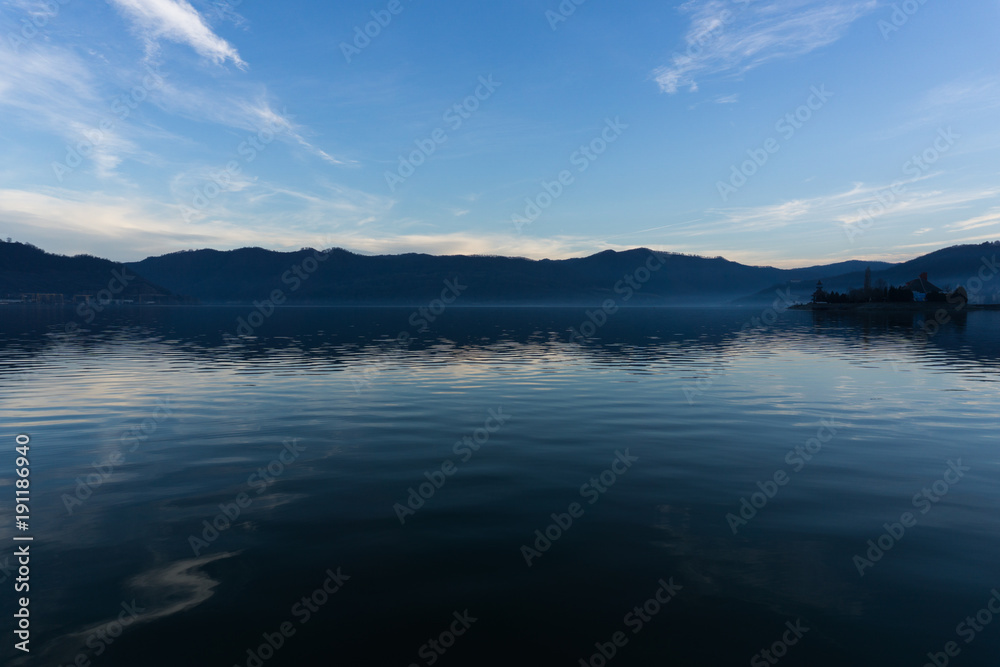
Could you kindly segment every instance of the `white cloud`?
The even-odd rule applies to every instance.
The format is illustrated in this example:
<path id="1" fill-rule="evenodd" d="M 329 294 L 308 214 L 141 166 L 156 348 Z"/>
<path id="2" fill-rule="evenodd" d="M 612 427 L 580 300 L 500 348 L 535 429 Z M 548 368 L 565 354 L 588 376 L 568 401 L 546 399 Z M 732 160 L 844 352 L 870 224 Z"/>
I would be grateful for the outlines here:
<path id="1" fill-rule="evenodd" d="M 38 245 L 49 251 L 66 254 L 89 253 L 119 261 L 130 261 L 184 249 L 209 247 L 223 250 L 249 246 L 286 250 L 307 246 L 319 248 L 335 246 L 366 254 L 393 254 L 417 252 L 439 255 L 497 255 L 555 259 L 586 256 L 608 249 L 620 251 L 642 246 L 658 250 L 724 257 L 748 264 L 784 267 L 807 266 L 854 258 L 894 261 L 908 260 L 907 251 L 920 252 L 953 244 L 994 239 L 995 235 L 944 238 L 923 243 L 896 246 L 891 250 L 853 248 L 830 222 L 837 209 L 854 206 L 867 189 L 859 186 L 845 193 L 740 211 L 721 224 L 730 226 L 738 216 L 743 222 L 730 235 L 756 230 L 755 223 L 774 217 L 797 226 L 785 233 L 785 243 L 719 246 L 717 234 L 704 241 L 693 234 L 678 233 L 676 225 L 662 226 L 670 230 L 668 245 L 650 243 L 649 228 L 642 240 L 629 241 L 630 233 L 604 239 L 580 236 L 533 237 L 505 232 L 405 232 L 417 223 L 389 218 L 394 201 L 342 188 L 314 194 L 248 181 L 240 183 L 235 203 L 220 197 L 194 224 L 183 224 L 179 205 L 149 199 L 55 189 L 43 191 L 0 190 L 0 218 L 6 222 L 4 234 Z M 824 225 L 842 240 L 815 253 L 789 258 L 785 249 L 796 239 L 813 240 Z M 985 191 L 957 194 L 935 204 L 954 206 L 962 200 L 969 202 L 981 199 Z M 969 230 L 992 218 L 1000 221 L 1000 207 L 986 215 L 967 220 Z M 963 223 L 953 223 L 957 231 Z"/>
<path id="2" fill-rule="evenodd" d="M 316 195 L 254 183 L 241 183 L 241 209 L 220 197 L 195 224 L 184 224 L 180 205 L 131 196 L 125 197 L 52 188 L 42 192 L 0 188 L 0 218 L 6 222 L 4 234 L 36 244 L 48 251 L 66 254 L 88 253 L 120 261 L 131 261 L 184 249 L 199 248 L 230 249 L 249 246 L 283 249 L 336 246 L 367 254 L 391 254 L 415 252 L 434 254 L 495 254 L 539 259 L 586 256 L 607 248 L 623 250 L 632 246 L 604 243 L 591 238 L 567 236 L 541 238 L 502 232 L 398 233 L 410 223 L 388 220 L 393 201 L 340 187 Z M 379 222 L 373 229 L 360 223 L 372 220 Z M 270 212 L 272 203 L 281 215 Z"/>
<path id="3" fill-rule="evenodd" d="M 872 217 L 868 210 L 879 203 L 880 198 L 890 202 L 883 213 L 873 216 L 878 220 L 917 220 L 916 216 L 958 209 L 974 203 L 997 198 L 1000 194 L 1000 187 L 939 190 L 913 187 L 916 183 L 928 179 L 930 175 L 906 182 L 899 196 L 890 191 L 892 184 L 868 185 L 857 183 L 840 192 L 758 206 L 709 209 L 705 213 L 709 220 L 678 226 L 676 232 L 686 236 L 709 236 L 725 234 L 773 231 L 794 226 L 816 230 L 824 228 L 835 229 Z"/>
<path id="4" fill-rule="evenodd" d="M 995 77 L 988 76 L 979 78 L 964 77 L 948 81 L 930 88 L 913 104 L 906 106 L 907 113 L 913 115 L 907 120 L 895 120 L 876 138 L 887 139 L 936 126 L 951 125 L 975 116 L 994 117 L 1000 105 L 1000 88 Z M 964 151 L 984 150 L 994 148 L 985 141 L 986 137 L 980 137 L 974 146 L 965 146 Z"/>
<path id="5" fill-rule="evenodd" d="M 917 244 L 910 244 L 897 246 L 897 250 L 908 249 L 920 249 L 920 253 L 932 252 L 934 250 L 947 246 L 969 243 L 973 243 L 985 241 L 997 241 L 997 234 L 987 234 L 983 235 L 949 239 L 945 242 L 941 241 L 936 241 Z"/>
<path id="6" fill-rule="evenodd" d="M 684 88 L 694 91 L 698 89 L 697 79 L 719 75 L 740 75 L 769 61 L 800 56 L 839 40 L 854 21 L 873 10 L 878 5 L 875 0 L 848 2 L 843 1 L 791 0 L 762 1 L 690 0 L 679 7 L 681 11 L 690 16 L 691 22 L 685 37 L 687 45 L 684 53 L 674 53 L 670 63 L 655 70 L 653 74 L 662 91 L 673 94 Z"/>
<path id="7" fill-rule="evenodd" d="M 919 104 L 920 110 L 927 112 L 942 109 L 952 110 L 957 107 L 984 110 L 995 108 L 1000 105 L 1000 89 L 994 76 L 975 79 L 966 78 L 953 80 L 936 86 L 925 93 Z"/>
<path id="8" fill-rule="evenodd" d="M 274 108 L 263 86 L 237 85 L 232 93 L 198 88 L 189 85 L 183 87 L 175 85 L 168 80 L 163 86 L 158 102 L 167 113 L 205 122 L 211 122 L 230 127 L 238 128 L 255 134 L 265 129 L 275 132 L 277 137 L 289 140 L 328 163 L 336 165 L 355 165 L 356 161 L 334 156 L 316 146 L 305 138 L 306 129 L 295 123 L 293 117 L 285 111 L 279 111 Z"/>
<path id="9" fill-rule="evenodd" d="M 232 45 L 214 33 L 202 17 L 187 0 L 110 0 L 132 22 L 134 27 L 146 43 L 148 53 L 156 50 L 159 40 L 164 39 L 189 46 L 199 54 L 217 64 L 224 64 L 228 59 L 241 69 L 246 69 L 246 64 Z"/>
<path id="10" fill-rule="evenodd" d="M 336 235 L 337 244 L 349 249 L 368 254 L 394 254 L 415 252 L 439 255 L 498 255 L 536 259 L 551 258 L 562 258 L 589 255 L 602 250 L 594 247 L 592 240 L 579 237 L 552 237 L 540 238 L 499 233 L 453 232 L 454 233 L 389 235 L 385 236 Z"/>
<path id="11" fill-rule="evenodd" d="M 17 50 L 8 46 L 7 40 L 0 41 L 0 103 L 16 106 L 35 112 L 58 106 L 68 96 L 93 102 L 98 98 L 92 88 L 93 77 L 90 71 L 75 54 L 68 50 L 42 44 L 32 49 L 24 48 Z"/>
<path id="12" fill-rule="evenodd" d="M 71 254 L 84 252 L 124 261 L 185 249 L 211 247 L 221 249 L 254 246 L 285 249 L 320 243 L 324 235 L 353 227 L 359 220 L 387 215 L 393 201 L 342 188 L 330 188 L 318 194 L 305 193 L 252 182 L 241 182 L 239 192 L 214 199 L 192 224 L 184 223 L 182 203 L 169 203 L 131 195 L 123 196 L 51 188 L 35 190 L 0 189 L 0 217 L 5 223 L 5 235 L 32 242 L 52 252 Z"/>
<path id="13" fill-rule="evenodd" d="M 995 227 L 1000 228 L 1000 207 L 992 209 L 983 215 L 973 217 L 946 225 L 946 228 L 958 232 L 962 232 L 974 229 L 979 229 L 985 227 Z"/>
<path id="14" fill-rule="evenodd" d="M 126 135 L 128 129 L 103 97 L 101 83 L 83 60 L 70 50 L 39 43 L 17 51 L 7 48 L 6 42 L 0 42 L 0 105 L 17 113 L 21 123 L 51 133 L 66 141 L 68 146 L 78 147 L 98 176 L 104 178 L 115 176 L 117 167 L 125 156 L 135 157 L 143 153 Z M 52 156 L 57 162 L 64 157 L 64 151 Z"/>

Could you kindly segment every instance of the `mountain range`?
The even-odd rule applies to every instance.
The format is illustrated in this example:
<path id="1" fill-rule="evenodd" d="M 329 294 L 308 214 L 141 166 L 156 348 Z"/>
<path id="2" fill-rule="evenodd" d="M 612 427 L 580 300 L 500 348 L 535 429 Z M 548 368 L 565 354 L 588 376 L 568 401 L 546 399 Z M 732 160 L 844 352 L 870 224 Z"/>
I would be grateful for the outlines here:
<path id="1" fill-rule="evenodd" d="M 994 261 L 1000 242 L 948 247 L 902 263 L 851 261 L 794 269 L 744 265 L 724 259 L 653 251 L 643 248 L 621 251 L 608 250 L 587 257 L 557 260 L 491 256 L 437 256 L 422 254 L 366 256 L 339 249 L 281 252 L 255 248 L 221 251 L 207 249 L 176 252 L 122 265 L 85 254 L 72 257 L 51 254 L 29 244 L 0 241 L 0 297 L 15 297 L 25 293 L 63 293 L 67 300 L 81 294 L 95 295 L 108 288 L 116 270 L 128 280 L 118 298 L 211 304 L 247 304 L 274 298 L 276 303 L 368 305 L 423 305 L 451 289 L 463 305 L 593 305 L 612 298 L 619 305 L 706 305 L 771 303 L 779 290 L 794 301 L 807 302 L 819 279 L 827 290 L 845 291 L 863 285 L 865 269 L 871 268 L 873 284 L 900 285 L 926 272 L 942 288 L 968 284 L 984 262 Z M 1000 292 L 1000 278 L 977 291 L 987 302 Z"/>

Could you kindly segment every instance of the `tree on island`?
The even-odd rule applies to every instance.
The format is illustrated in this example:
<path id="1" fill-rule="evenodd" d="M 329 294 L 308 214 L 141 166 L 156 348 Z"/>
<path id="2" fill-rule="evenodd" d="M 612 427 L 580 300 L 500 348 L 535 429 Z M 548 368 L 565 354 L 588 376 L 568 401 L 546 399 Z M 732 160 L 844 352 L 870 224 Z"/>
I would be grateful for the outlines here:
<path id="1" fill-rule="evenodd" d="M 858 288 L 852 289 L 845 293 L 835 292 L 823 293 L 823 301 L 833 304 L 845 304 L 875 302 L 880 303 L 890 302 L 891 303 L 912 302 L 914 299 L 912 291 L 904 287 L 890 287 L 881 289 L 876 289 L 866 294 L 864 290 Z"/>
<path id="2" fill-rule="evenodd" d="M 823 289 L 823 285 L 821 279 L 817 283 L 817 287 L 815 291 L 812 295 L 812 303 L 817 303 L 824 302 L 828 301 L 826 292 Z"/>

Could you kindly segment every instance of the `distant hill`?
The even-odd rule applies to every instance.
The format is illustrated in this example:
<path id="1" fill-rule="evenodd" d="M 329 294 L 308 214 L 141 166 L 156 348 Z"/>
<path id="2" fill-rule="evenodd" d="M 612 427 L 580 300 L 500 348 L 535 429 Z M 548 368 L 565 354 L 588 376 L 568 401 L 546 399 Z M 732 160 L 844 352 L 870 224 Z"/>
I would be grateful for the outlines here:
<path id="1" fill-rule="evenodd" d="M 878 261 L 870 262 L 859 260 L 850 260 L 845 262 L 788 270 L 788 280 L 807 280 L 816 275 L 829 275 L 834 276 L 858 272 L 863 275 L 865 270 L 870 267 L 873 272 L 888 269 L 896 265 L 891 263 Z"/>
<path id="2" fill-rule="evenodd" d="M 420 304 L 439 295 L 446 280 L 458 279 L 463 287 L 462 304 L 594 304 L 611 297 L 619 304 L 722 304 L 783 280 L 812 274 L 814 269 L 787 270 L 742 265 L 725 259 L 661 253 L 663 264 L 636 290 L 623 281 L 627 275 L 637 283 L 646 276 L 642 268 L 653 252 L 643 248 L 620 252 L 606 251 L 587 257 L 562 260 L 536 260 L 495 256 L 436 256 L 420 254 L 365 256 L 338 249 L 329 250 L 326 260 L 306 280 L 297 276 L 294 269 L 314 260 L 317 251 L 275 252 L 255 247 L 231 251 L 199 250 L 173 253 L 128 265 L 136 271 L 178 293 L 191 295 L 203 302 L 245 302 L 265 298 L 275 289 L 282 289 L 291 301 L 302 303 Z M 856 269 L 859 262 L 835 264 L 833 271 Z"/>
<path id="3" fill-rule="evenodd" d="M 102 290 L 108 290 L 113 298 L 137 300 L 141 297 L 152 297 L 160 301 L 168 301 L 174 298 L 170 291 L 142 277 L 121 264 L 88 255 L 70 257 L 48 253 L 30 244 L 0 241 L 0 298 L 18 298 L 23 294 L 62 294 L 67 301 L 80 294 L 96 295 Z"/>
<path id="4" fill-rule="evenodd" d="M 1000 240 L 974 245 L 961 245 L 945 248 L 902 263 L 878 266 L 879 263 L 858 262 L 856 270 L 844 272 L 834 272 L 828 267 L 817 267 L 807 270 L 799 270 L 798 282 L 787 280 L 779 284 L 771 285 L 757 293 L 740 299 L 742 304 L 763 301 L 776 289 L 791 287 L 798 291 L 812 293 L 815 289 L 816 281 L 822 280 L 825 291 L 843 292 L 864 286 L 864 268 L 871 265 L 873 285 L 882 280 L 890 286 L 900 286 L 916 278 L 922 273 L 927 273 L 929 281 L 947 291 L 963 286 L 969 291 L 972 302 L 994 303 L 1000 300 L 1000 274 L 984 282 L 979 290 L 972 289 L 978 284 L 978 273 L 985 260 L 996 263 L 996 256 L 1000 251 Z"/>
<path id="5" fill-rule="evenodd" d="M 209 304 L 247 304 L 268 299 L 274 293 L 294 304 L 423 305 L 440 296 L 448 281 L 457 281 L 462 305 L 594 305 L 611 298 L 619 305 L 704 305 L 772 303 L 776 290 L 791 290 L 792 300 L 807 301 L 820 278 L 828 290 L 845 291 L 863 284 L 865 267 L 871 267 L 874 279 L 898 286 L 924 272 L 941 288 L 964 284 L 977 272 L 983 257 L 994 257 L 1000 243 L 949 247 L 901 264 L 852 260 L 828 265 L 791 269 L 744 265 L 724 259 L 657 252 L 642 248 L 619 252 L 608 250 L 588 257 L 559 260 L 536 260 L 496 256 L 436 256 L 421 254 L 366 256 L 335 248 L 322 253 L 310 248 L 288 253 L 249 247 L 233 251 L 199 250 L 177 252 L 123 265 L 85 255 L 70 257 L 52 255 L 25 243 L 0 243 L 0 296 L 25 292 L 59 292 L 68 296 L 106 289 L 113 269 L 123 266 L 134 275 L 122 298 L 154 293 L 175 302 L 190 299 Z M 1000 286 L 1000 276 L 983 291 L 987 301 Z M 648 266 L 663 262 L 657 270 L 646 273 Z"/>

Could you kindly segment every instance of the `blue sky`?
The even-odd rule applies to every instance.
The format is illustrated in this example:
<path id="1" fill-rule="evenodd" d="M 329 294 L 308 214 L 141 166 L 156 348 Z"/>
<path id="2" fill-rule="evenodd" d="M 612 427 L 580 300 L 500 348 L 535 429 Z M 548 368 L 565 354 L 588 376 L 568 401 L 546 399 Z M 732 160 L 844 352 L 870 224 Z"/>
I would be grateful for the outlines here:
<path id="1" fill-rule="evenodd" d="M 67 254 L 85 252 L 125 261 L 187 248 L 336 246 L 367 253 L 481 253 L 557 258 L 641 246 L 786 267 L 855 258 L 902 260 L 940 247 L 1000 238 L 1000 50 L 996 46 L 1000 9 L 998 0 L 880 2 L 869 0 L 694 0 L 684 3 L 530 0 L 497 3 L 412 0 L 265 3 L 257 0 L 5 0 L 0 6 L 0 234 Z"/>

